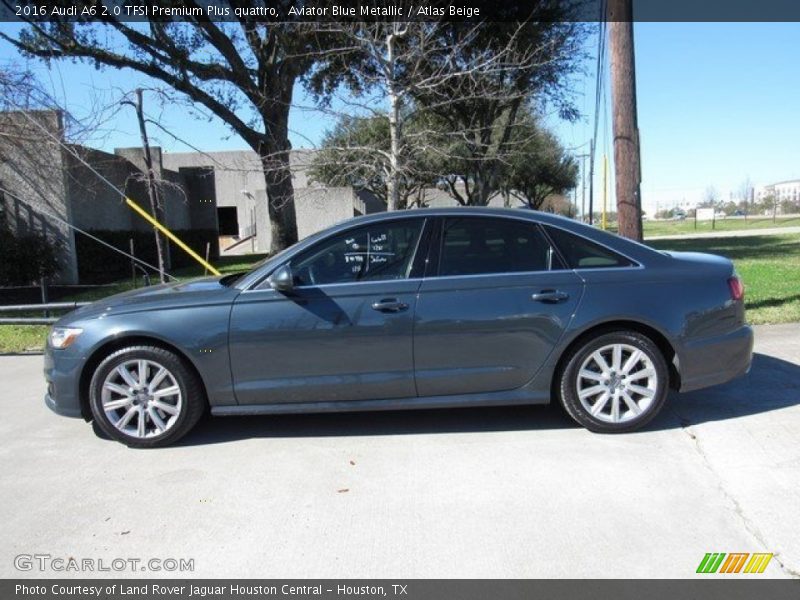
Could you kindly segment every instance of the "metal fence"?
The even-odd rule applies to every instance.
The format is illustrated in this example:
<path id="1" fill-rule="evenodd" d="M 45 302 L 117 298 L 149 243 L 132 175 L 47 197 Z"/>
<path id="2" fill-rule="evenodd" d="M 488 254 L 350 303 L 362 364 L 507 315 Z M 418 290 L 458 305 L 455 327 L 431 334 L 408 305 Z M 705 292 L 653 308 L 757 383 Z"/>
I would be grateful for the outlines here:
<path id="1" fill-rule="evenodd" d="M 59 317 L 50 316 L 51 311 L 56 312 L 70 311 L 80 307 L 90 304 L 89 302 L 60 302 L 62 303 L 28 304 L 0 306 L 0 324 L 34 325 L 51 324 L 56 322 Z M 43 313 L 43 317 L 22 316 L 24 317 L 6 317 L 1 315 L 8 312 L 17 313 Z"/>

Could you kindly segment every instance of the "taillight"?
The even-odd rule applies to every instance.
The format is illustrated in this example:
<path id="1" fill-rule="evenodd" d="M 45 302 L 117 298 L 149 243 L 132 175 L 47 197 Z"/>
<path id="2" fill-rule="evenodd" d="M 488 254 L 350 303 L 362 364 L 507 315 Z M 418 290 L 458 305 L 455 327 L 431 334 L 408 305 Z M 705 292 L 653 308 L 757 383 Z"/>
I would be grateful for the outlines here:
<path id="1" fill-rule="evenodd" d="M 744 285 L 738 276 L 734 276 L 728 279 L 728 284 L 731 294 L 731 298 L 735 301 L 739 301 L 744 298 L 745 290 Z"/>

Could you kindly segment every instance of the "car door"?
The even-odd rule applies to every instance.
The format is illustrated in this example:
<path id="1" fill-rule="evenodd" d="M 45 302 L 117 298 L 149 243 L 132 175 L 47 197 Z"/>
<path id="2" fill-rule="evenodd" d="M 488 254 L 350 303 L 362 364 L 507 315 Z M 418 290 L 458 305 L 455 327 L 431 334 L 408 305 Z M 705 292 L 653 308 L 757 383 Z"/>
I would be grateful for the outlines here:
<path id="1" fill-rule="evenodd" d="M 240 294 L 232 308 L 230 328 L 230 358 L 236 396 L 239 404 L 292 403 L 415 397 L 412 346 L 413 318 L 420 279 L 414 276 L 415 255 L 419 250 L 425 219 L 419 218 L 382 221 L 348 230 L 323 239 L 290 260 L 289 266 L 294 276 L 294 289 L 286 293 L 274 290 L 267 284 Z"/>
<path id="2" fill-rule="evenodd" d="M 442 219 L 430 262 L 438 264 L 432 276 L 426 276 L 420 288 L 414 327 L 415 376 L 419 396 L 429 396 L 502 391 L 520 388 L 533 378 L 565 331 L 580 301 L 583 291 L 583 281 L 572 271 L 564 268 L 555 250 L 538 224 L 524 219 L 497 217 L 465 216 Z"/>

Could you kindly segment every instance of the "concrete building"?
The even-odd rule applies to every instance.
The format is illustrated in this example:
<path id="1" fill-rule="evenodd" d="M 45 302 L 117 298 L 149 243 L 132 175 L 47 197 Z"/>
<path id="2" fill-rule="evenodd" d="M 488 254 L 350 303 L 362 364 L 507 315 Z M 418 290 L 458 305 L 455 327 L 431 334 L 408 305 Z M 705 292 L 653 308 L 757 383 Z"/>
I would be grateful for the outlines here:
<path id="1" fill-rule="evenodd" d="M 55 247 L 60 264 L 60 270 L 55 280 L 60 283 L 77 283 L 91 261 L 91 252 L 106 251 L 100 245 L 88 247 L 81 257 L 79 231 L 92 232 L 103 238 L 118 232 L 125 242 L 122 249 L 128 251 L 128 239 L 152 233 L 152 227 L 126 206 L 122 195 L 98 177 L 92 170 L 97 171 L 116 188 L 145 207 L 149 206 L 141 149 L 117 149 L 113 154 L 65 142 L 62 115 L 56 111 L 0 113 L 0 211 L 4 226 L 14 233 L 30 232 L 44 234 Z M 195 190 L 202 189 L 207 179 L 203 170 L 171 171 L 163 167 L 160 149 L 152 148 L 155 175 L 164 183 L 159 185 L 167 227 L 174 230 L 217 231 L 216 213 L 212 204 L 201 201 Z"/>
<path id="2" fill-rule="evenodd" d="M 119 148 L 110 153 L 65 142 L 62 114 L 55 111 L 0 113 L 0 217 L 13 232 L 31 231 L 45 234 L 56 248 L 62 266 L 56 280 L 60 283 L 76 283 L 80 280 L 96 279 L 88 253 L 109 252 L 109 260 L 126 260 L 84 237 L 78 230 L 86 231 L 127 252 L 129 239 L 138 239 L 147 256 L 153 254 L 153 246 L 143 234 L 152 233 L 152 227 L 125 205 L 123 196 L 93 173 L 98 172 L 116 188 L 145 207 L 149 207 L 142 148 Z M 264 176 L 258 156 L 251 151 L 166 153 L 154 146 L 150 151 L 163 205 L 164 225 L 191 238 L 194 233 L 213 231 L 214 242 L 222 252 L 266 252 L 270 248 L 271 230 L 268 216 Z M 314 153 L 304 150 L 292 152 L 291 161 L 299 237 L 304 237 L 345 219 L 386 209 L 383 202 L 371 195 L 348 187 L 332 188 L 311 183 L 307 177 L 307 167 Z M 174 248 L 172 258 L 184 258 Z"/>
<path id="3" fill-rule="evenodd" d="M 756 199 L 761 200 L 772 195 L 779 203 L 783 201 L 800 202 L 800 179 L 794 180 L 788 180 L 766 185 L 759 188 L 756 192 Z"/>
<path id="4" fill-rule="evenodd" d="M 222 151 L 216 152 L 166 153 L 162 157 L 164 168 L 181 173 L 188 169 L 203 169 L 207 177 L 207 189 L 213 190 L 222 252 L 243 251 L 268 252 L 271 242 L 271 231 L 267 209 L 266 186 L 259 156 L 254 151 Z M 354 216 L 385 210 L 383 202 L 368 193 L 358 192 L 350 187 L 328 187 L 309 181 L 308 167 L 313 157 L 312 150 L 297 150 L 290 153 L 290 168 L 294 190 L 298 232 L 301 239 L 324 228 Z"/>

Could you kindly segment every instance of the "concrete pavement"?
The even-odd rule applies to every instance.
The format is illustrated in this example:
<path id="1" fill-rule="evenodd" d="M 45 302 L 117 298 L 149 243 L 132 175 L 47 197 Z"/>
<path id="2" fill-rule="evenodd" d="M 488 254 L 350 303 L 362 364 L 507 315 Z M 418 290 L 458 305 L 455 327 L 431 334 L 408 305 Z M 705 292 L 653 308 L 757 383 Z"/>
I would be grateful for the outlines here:
<path id="1" fill-rule="evenodd" d="M 725 386 L 673 397 L 662 415 L 643 432 L 616 436 L 594 435 L 574 425 L 557 408 L 543 407 L 209 419 L 179 447 L 139 452 L 96 437 L 89 424 L 52 415 L 42 403 L 41 357 L 0 357 L 0 380 L 4 385 L 0 456 L 0 577 L 63 575 L 57 572 L 16 571 L 15 555 L 44 553 L 57 557 L 111 561 L 115 558 L 194 559 L 194 572 L 174 576 L 231 577 L 692 577 L 705 552 L 773 552 L 776 556 L 761 577 L 800 577 L 800 324 L 757 327 L 755 365 L 748 376 Z M 122 571 L 125 576 L 162 576 L 166 573 Z M 118 573 L 71 573 L 67 576 L 120 575 Z"/>

